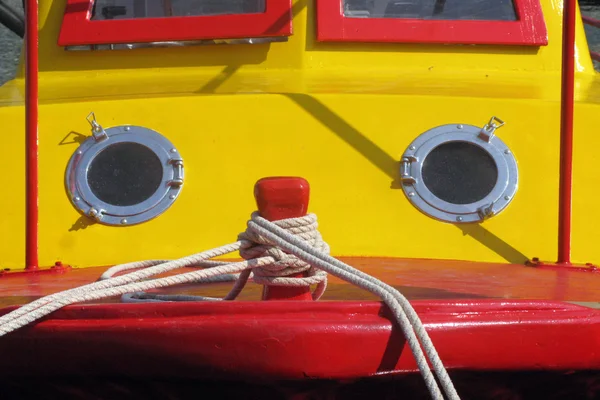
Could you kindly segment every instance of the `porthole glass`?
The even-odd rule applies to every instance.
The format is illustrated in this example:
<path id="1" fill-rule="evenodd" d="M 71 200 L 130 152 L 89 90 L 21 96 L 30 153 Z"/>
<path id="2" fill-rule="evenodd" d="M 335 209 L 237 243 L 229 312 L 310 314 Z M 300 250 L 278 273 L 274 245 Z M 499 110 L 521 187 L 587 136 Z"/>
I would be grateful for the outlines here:
<path id="1" fill-rule="evenodd" d="M 183 161 L 176 147 L 162 135 L 147 128 L 136 126 L 117 126 L 105 130 L 94 120 L 90 121 L 93 135 L 81 144 L 72 156 L 66 171 L 66 183 L 72 203 L 79 211 L 103 224 L 123 226 L 145 222 L 161 214 L 169 208 L 177 198 L 183 186 Z"/>
<path id="2" fill-rule="evenodd" d="M 143 202 L 151 197 L 159 189 L 163 175 L 163 167 L 159 158 L 151 149 L 138 143 L 128 142 L 123 142 L 110 145 L 100 152 L 90 164 L 87 174 L 87 181 L 93 194 L 101 200 L 115 206 L 132 206 Z"/>
<path id="3" fill-rule="evenodd" d="M 437 146 L 428 154 L 423 162 L 422 173 L 423 181 L 426 186 L 434 195 L 447 202 L 458 204 L 467 204 L 474 203 L 483 199 L 491 193 L 497 182 L 498 174 L 497 166 L 490 154 L 480 146 L 464 141 L 450 141 Z"/>
<path id="4" fill-rule="evenodd" d="M 508 147 L 496 134 L 496 130 L 505 124 L 495 117 L 482 128 L 463 124 L 441 126 L 423 133 L 412 142 L 405 152 L 401 161 L 401 175 L 402 187 L 409 201 L 422 212 L 429 216 L 442 221 L 458 223 L 471 222 L 479 222 L 498 214 L 512 201 L 518 186 L 518 170 L 516 161 L 512 152 Z"/>

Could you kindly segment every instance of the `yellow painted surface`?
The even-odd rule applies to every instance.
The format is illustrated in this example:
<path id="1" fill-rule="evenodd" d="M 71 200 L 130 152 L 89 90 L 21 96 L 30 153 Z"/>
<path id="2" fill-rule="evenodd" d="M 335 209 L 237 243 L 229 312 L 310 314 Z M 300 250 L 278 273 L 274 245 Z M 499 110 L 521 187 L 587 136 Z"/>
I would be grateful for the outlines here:
<path id="1" fill-rule="evenodd" d="M 462 46 L 316 43 L 313 1 L 297 0 L 294 6 L 294 34 L 287 43 L 94 52 L 66 52 L 56 45 L 65 1 L 40 0 L 40 261 L 43 266 L 59 261 L 78 266 L 105 265 L 141 259 L 179 257 L 233 241 L 255 207 L 251 189 L 258 178 L 274 175 L 298 175 L 310 180 L 312 191 L 310 210 L 319 215 L 321 229 L 334 255 L 455 259 L 520 263 L 532 257 L 552 260 L 556 258 L 560 111 L 561 0 L 542 0 L 549 36 L 548 47 Z M 186 182 L 180 198 L 165 214 L 147 223 L 130 227 L 111 227 L 90 223 L 73 208 L 64 189 L 64 175 L 68 160 L 77 147 L 74 133 L 90 135 L 85 116 L 93 110 L 104 127 L 132 123 L 159 131 L 176 145 L 185 161 Z M 453 226 L 424 216 L 407 201 L 397 184 L 399 158 L 412 139 L 432 127 L 452 123 L 482 125 L 494 114 L 508 123 L 498 132 L 519 160 L 520 189 L 511 205 L 499 215 L 480 225 Z M 599 235 L 595 229 L 600 222 L 598 161 L 600 106 L 600 78 L 594 73 L 581 24 L 578 28 L 577 63 L 573 260 L 600 263 Z M 0 88 L 0 113 L 4 149 L 0 170 L 6 171 L 4 196 L 0 196 L 0 267 L 19 268 L 24 266 L 24 138 L 23 75 Z"/>

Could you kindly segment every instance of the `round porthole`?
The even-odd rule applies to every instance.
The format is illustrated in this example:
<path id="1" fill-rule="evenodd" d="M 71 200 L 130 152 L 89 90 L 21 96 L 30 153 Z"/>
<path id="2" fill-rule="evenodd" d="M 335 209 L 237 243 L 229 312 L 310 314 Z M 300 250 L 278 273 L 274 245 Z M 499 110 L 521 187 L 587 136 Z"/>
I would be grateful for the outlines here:
<path id="1" fill-rule="evenodd" d="M 101 223 L 109 225 L 131 225 L 147 221 L 161 214 L 169 208 L 177 198 L 183 185 L 183 161 L 175 146 L 161 134 L 145 127 L 133 126 L 118 126 L 105 129 L 98 124 L 91 113 L 89 119 L 92 126 L 92 136 L 83 142 L 72 156 L 66 170 L 66 184 L 73 204 L 79 211 Z"/>
<path id="2" fill-rule="evenodd" d="M 518 167 L 513 154 L 503 141 L 494 133 L 505 123 L 494 116 L 483 128 L 469 125 L 445 125 L 430 130 L 417 137 L 406 150 L 401 161 L 401 178 L 403 190 L 410 202 L 426 215 L 442 221 L 460 223 L 479 222 L 498 214 L 512 201 L 518 186 Z"/>

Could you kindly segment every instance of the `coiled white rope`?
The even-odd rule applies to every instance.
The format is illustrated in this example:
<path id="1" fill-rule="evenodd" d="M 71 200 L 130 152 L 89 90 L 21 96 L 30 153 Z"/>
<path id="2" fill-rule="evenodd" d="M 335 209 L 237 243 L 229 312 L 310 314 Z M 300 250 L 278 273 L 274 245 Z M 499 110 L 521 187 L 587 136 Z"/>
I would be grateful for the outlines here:
<path id="1" fill-rule="evenodd" d="M 445 399 L 428 364 L 428 358 L 448 400 L 460 400 L 457 392 L 422 323 L 407 299 L 394 288 L 330 256 L 329 247 L 323 240 L 317 229 L 317 220 L 315 215 L 270 222 L 254 213 L 245 232 L 239 235 L 237 242 L 176 260 L 151 260 L 124 264 L 111 268 L 103 274 L 100 281 L 38 299 L 0 318 L 0 337 L 31 323 L 69 304 L 122 295 L 131 301 L 160 301 L 183 300 L 186 296 L 148 295 L 143 291 L 186 283 L 210 282 L 236 279 L 234 287 L 222 300 L 233 300 L 241 291 L 253 271 L 255 282 L 270 285 L 299 286 L 317 285 L 312 297 L 318 300 L 325 290 L 327 272 L 379 296 L 390 309 L 404 334 L 428 389 L 433 399 Z M 239 251 L 245 261 L 229 263 L 208 260 L 235 251 Z M 192 266 L 205 269 L 149 280 L 145 279 L 177 269 Z M 286 276 L 306 272 L 306 278 L 291 278 Z M 192 296 L 188 300 L 221 300 L 217 299 Z M 114 277 L 118 273 L 131 270 L 137 271 Z"/>

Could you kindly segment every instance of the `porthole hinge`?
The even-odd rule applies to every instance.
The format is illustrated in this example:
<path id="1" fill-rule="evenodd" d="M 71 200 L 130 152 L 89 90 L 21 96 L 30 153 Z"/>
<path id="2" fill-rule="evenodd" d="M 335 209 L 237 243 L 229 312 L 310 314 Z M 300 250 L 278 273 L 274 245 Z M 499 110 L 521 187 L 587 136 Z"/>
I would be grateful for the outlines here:
<path id="1" fill-rule="evenodd" d="M 417 158 L 413 156 L 404 156 L 400 162 L 400 172 L 401 176 L 400 178 L 402 183 L 409 184 L 413 184 L 417 181 L 412 175 L 411 170 L 411 163 L 416 162 Z"/>
<path id="2" fill-rule="evenodd" d="M 478 137 L 489 144 L 495 135 L 495 131 L 505 125 L 504 121 L 495 116 L 493 116 L 487 124 L 483 127 L 479 133 Z"/>
<path id="3" fill-rule="evenodd" d="M 103 219 L 104 210 L 99 209 L 94 207 L 92 207 L 88 212 L 88 216 L 93 219 L 99 222 Z"/>
<path id="4" fill-rule="evenodd" d="M 96 121 L 96 118 L 94 112 L 90 112 L 86 119 L 90 123 L 92 130 L 92 134 L 96 142 L 100 142 L 108 138 L 108 136 L 106 132 L 102 126 Z"/>
<path id="5" fill-rule="evenodd" d="M 483 221 L 495 215 L 494 207 L 494 203 L 493 203 L 480 207 L 477 211 L 477 212 L 482 222 Z"/>
<path id="6" fill-rule="evenodd" d="M 183 161 L 182 159 L 172 159 L 171 158 L 170 163 L 173 167 L 174 170 L 173 179 L 169 181 L 169 185 L 171 186 L 178 187 L 182 186 L 184 182 L 184 178 Z"/>

